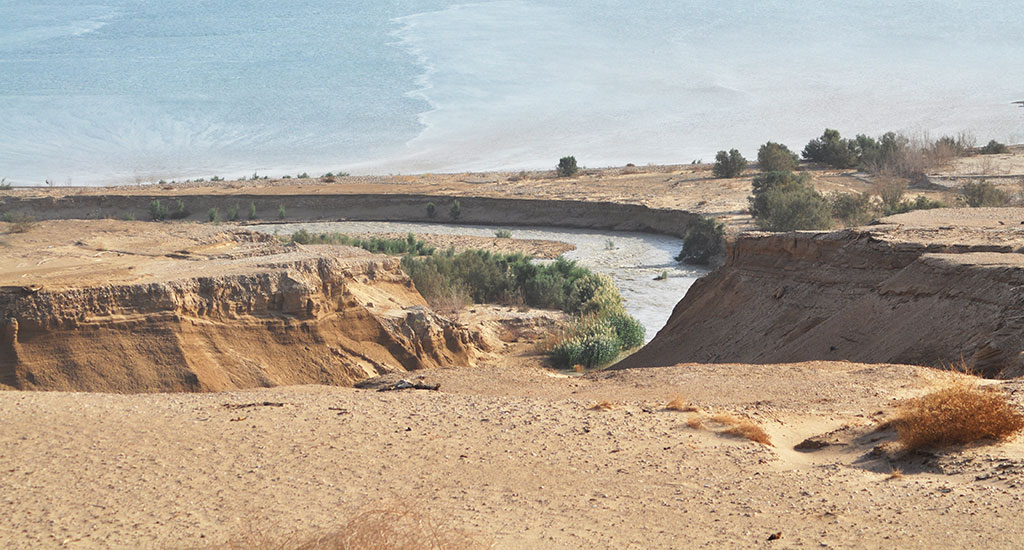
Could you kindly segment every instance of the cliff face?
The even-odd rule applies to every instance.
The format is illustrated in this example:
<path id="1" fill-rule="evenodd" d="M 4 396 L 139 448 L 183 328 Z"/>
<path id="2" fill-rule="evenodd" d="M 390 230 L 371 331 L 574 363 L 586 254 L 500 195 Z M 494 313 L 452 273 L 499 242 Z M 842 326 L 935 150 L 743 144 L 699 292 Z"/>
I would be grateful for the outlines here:
<path id="1" fill-rule="evenodd" d="M 401 269 L 398 260 L 335 247 L 303 247 L 278 250 L 267 244 L 272 251 L 251 257 L 178 261 L 172 277 L 146 277 L 140 282 L 79 285 L 7 286 L 0 288 L 0 383 L 20 389 L 126 392 L 181 391 L 213 391 L 250 387 L 314 383 L 346 385 L 377 374 L 453 365 L 471 365 L 486 348 L 480 335 L 432 313 Z"/>
<path id="2" fill-rule="evenodd" d="M 900 363 L 942 366 L 965 362 L 989 377 L 1012 377 L 1024 374 L 1024 255 L 1016 253 L 1024 239 L 1019 229 L 994 235 L 980 229 L 964 230 L 949 226 L 914 231 L 892 225 L 830 233 L 753 234 L 742 236 L 732 245 L 725 265 L 695 284 L 674 310 L 667 324 L 649 344 L 619 364 L 617 368 L 670 365 L 685 362 L 779 363 L 812 360 L 844 360 L 869 363 Z"/>

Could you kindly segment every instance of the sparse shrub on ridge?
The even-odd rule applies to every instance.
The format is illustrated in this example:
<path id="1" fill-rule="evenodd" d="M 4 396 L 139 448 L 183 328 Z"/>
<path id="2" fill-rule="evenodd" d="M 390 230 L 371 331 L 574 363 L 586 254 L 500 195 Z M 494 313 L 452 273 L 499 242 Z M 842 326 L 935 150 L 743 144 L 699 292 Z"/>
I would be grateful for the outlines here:
<path id="1" fill-rule="evenodd" d="M 835 193 L 830 200 L 833 217 L 840 221 L 845 227 L 865 225 L 872 220 L 878 212 L 871 200 L 871 196 L 865 193 Z"/>
<path id="2" fill-rule="evenodd" d="M 983 181 L 978 181 L 974 182 L 968 182 L 963 185 L 960 190 L 959 197 L 968 207 L 996 207 L 1005 206 L 1009 203 L 1010 199 L 1009 195 L 1004 191 L 992 183 Z"/>
<path id="3" fill-rule="evenodd" d="M 753 181 L 753 195 L 748 198 L 751 214 L 760 228 L 769 231 L 784 231 L 814 229 L 828 229 L 831 225 L 831 209 L 825 198 L 812 187 L 806 174 L 795 174 L 791 172 L 771 172 L 755 177 Z"/>
<path id="4" fill-rule="evenodd" d="M 995 140 L 991 140 L 988 144 L 983 147 L 979 149 L 979 153 L 984 155 L 995 154 L 1004 154 L 1010 152 L 1006 145 Z"/>
<path id="5" fill-rule="evenodd" d="M 802 153 L 806 160 L 823 163 L 836 168 L 852 168 L 858 164 L 858 157 L 856 147 L 856 143 L 842 138 L 838 130 L 826 129 L 821 137 L 813 139 L 806 145 Z"/>
<path id="6" fill-rule="evenodd" d="M 683 238 L 683 247 L 675 260 L 691 264 L 702 265 L 708 264 L 710 260 L 724 251 L 725 247 L 725 233 L 723 224 L 712 218 L 703 216 L 688 227 Z"/>
<path id="7" fill-rule="evenodd" d="M 149 205 L 149 213 L 152 220 L 157 221 L 163 220 L 167 217 L 168 209 L 163 205 L 159 199 L 153 199 Z"/>
<path id="8" fill-rule="evenodd" d="M 760 147 L 757 156 L 758 169 L 763 172 L 782 171 L 795 171 L 798 166 L 799 159 L 797 155 L 788 149 L 785 145 L 769 141 Z"/>
<path id="9" fill-rule="evenodd" d="M 740 175 L 746 167 L 747 161 L 740 153 L 737 149 L 733 149 L 728 152 L 724 151 L 719 151 L 716 155 L 716 161 L 713 168 L 713 175 L 717 178 L 733 178 Z"/>
<path id="10" fill-rule="evenodd" d="M 574 175 L 578 172 L 578 167 L 577 162 L 574 156 L 568 156 L 560 158 L 556 171 L 557 177 L 570 177 Z"/>
<path id="11" fill-rule="evenodd" d="M 898 416 L 892 423 L 904 447 L 909 450 L 925 448 L 941 448 L 975 443 L 1004 441 L 1024 429 L 1024 417 L 1017 406 L 1013 404 L 1005 393 L 999 390 L 980 387 L 976 381 L 961 380 L 949 384 L 921 397 L 911 400 L 904 404 Z"/>

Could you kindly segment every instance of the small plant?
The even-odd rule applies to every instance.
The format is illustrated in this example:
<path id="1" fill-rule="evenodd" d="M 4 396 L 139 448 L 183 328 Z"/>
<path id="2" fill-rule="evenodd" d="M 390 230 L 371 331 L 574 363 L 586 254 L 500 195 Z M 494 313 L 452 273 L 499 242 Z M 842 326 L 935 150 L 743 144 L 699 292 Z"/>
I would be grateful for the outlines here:
<path id="1" fill-rule="evenodd" d="M 180 199 L 176 200 L 176 205 L 175 210 L 173 214 L 167 214 L 172 219 L 182 219 L 186 218 L 189 214 L 186 209 L 184 202 Z"/>
<path id="2" fill-rule="evenodd" d="M 970 207 L 997 207 L 1007 205 L 1010 199 L 1009 195 L 1001 189 L 989 182 L 981 181 L 975 182 L 968 182 L 963 185 L 960 190 L 960 199 Z"/>
<path id="3" fill-rule="evenodd" d="M 219 223 L 220 217 L 219 211 L 215 206 L 208 211 L 208 216 L 209 222 L 215 223 Z"/>
<path id="4" fill-rule="evenodd" d="M 729 426 L 722 434 L 744 438 L 768 446 L 772 446 L 770 436 L 758 425 L 753 420 L 723 413 L 712 416 L 713 421 Z"/>
<path id="5" fill-rule="evenodd" d="M 210 178 L 211 183 L 212 182 L 223 182 L 224 180 L 224 178 L 218 176 L 214 176 Z"/>
<path id="6" fill-rule="evenodd" d="M 684 412 L 699 412 L 698 408 L 687 403 L 685 399 L 681 396 L 677 396 L 667 402 L 664 409 L 669 411 Z"/>
<path id="7" fill-rule="evenodd" d="M 874 217 L 877 211 L 872 203 L 870 195 L 863 193 L 836 193 L 830 198 L 832 216 L 848 227 L 859 226 L 869 223 Z"/>
<path id="8" fill-rule="evenodd" d="M 993 154 L 1004 154 L 1010 152 L 1006 145 L 995 140 L 991 140 L 988 144 L 983 147 L 979 149 L 979 153 L 984 155 Z"/>
<path id="9" fill-rule="evenodd" d="M 308 173 L 307 172 L 303 172 L 303 173 L 297 175 L 296 177 L 299 179 L 308 179 L 309 177 Z"/>
<path id="10" fill-rule="evenodd" d="M 152 220 L 157 221 L 163 220 L 167 217 L 168 213 L 167 207 L 163 205 L 159 199 L 155 199 L 150 202 L 149 209 L 149 213 Z"/>
<path id="11" fill-rule="evenodd" d="M 663 270 L 663 271 L 656 276 L 655 276 L 653 280 L 658 281 L 665 281 L 669 279 L 667 270 Z"/>
<path id="12" fill-rule="evenodd" d="M 251 220 L 255 220 L 257 217 L 257 213 L 256 206 L 254 202 L 255 201 L 251 201 L 249 206 L 249 210 L 248 219 Z"/>
<path id="13" fill-rule="evenodd" d="M 433 202 L 428 202 L 426 206 L 426 212 L 429 219 L 433 219 L 436 218 L 437 212 L 436 204 Z"/>
<path id="14" fill-rule="evenodd" d="M 734 178 L 739 176 L 746 167 L 747 161 L 737 149 L 733 149 L 728 152 L 724 151 L 719 151 L 716 155 L 716 161 L 713 168 L 713 173 L 716 178 Z"/>
<path id="15" fill-rule="evenodd" d="M 620 404 L 610 401 L 605 400 L 594 404 L 587 410 L 600 411 L 608 411 L 616 409 L 620 406 L 618 405 Z"/>
<path id="16" fill-rule="evenodd" d="M 715 257 L 725 251 L 725 232 L 724 225 L 709 217 L 701 217 L 687 228 L 683 240 L 683 248 L 676 257 L 677 261 L 698 265 L 707 265 Z"/>
<path id="17" fill-rule="evenodd" d="M 281 176 L 281 179 L 290 179 L 293 177 L 291 176 L 286 174 L 286 175 Z"/>
<path id="18" fill-rule="evenodd" d="M 285 207 L 283 204 L 279 205 L 278 214 L 278 219 L 282 220 L 286 218 L 286 212 Z"/>
<path id="19" fill-rule="evenodd" d="M 556 173 L 558 177 L 570 177 L 575 175 L 578 171 L 578 167 L 577 162 L 574 156 L 567 156 L 561 158 L 556 169 Z"/>
<path id="20" fill-rule="evenodd" d="M 227 211 L 227 217 L 228 221 L 238 221 L 238 212 L 239 208 L 237 204 L 229 207 Z"/>
<path id="21" fill-rule="evenodd" d="M 799 160 L 797 155 L 788 149 L 785 145 L 772 142 L 769 141 L 760 147 L 758 152 L 757 159 L 759 170 L 763 172 L 782 171 L 794 171 L 797 169 Z"/>
<path id="22" fill-rule="evenodd" d="M 457 199 L 453 201 L 453 202 L 449 210 L 449 218 L 453 221 L 457 221 L 461 215 L 461 204 Z"/>
<path id="23" fill-rule="evenodd" d="M 609 251 L 614 250 L 617 248 L 615 242 L 611 239 L 607 239 L 604 245 L 604 249 Z"/>
<path id="24" fill-rule="evenodd" d="M 893 424 L 901 441 L 906 449 L 941 448 L 974 443 L 1005 441 L 1024 429 L 1024 416 L 1003 391 L 980 387 L 975 379 L 967 379 L 949 383 L 933 392 L 905 403 Z"/>
<path id="25" fill-rule="evenodd" d="M 126 221 L 134 221 L 136 220 L 136 216 L 134 212 L 135 211 L 129 211 L 123 216 L 123 220 Z"/>
<path id="26" fill-rule="evenodd" d="M 495 233 L 496 238 L 501 238 L 508 239 L 512 238 L 512 232 L 508 230 L 496 230 Z"/>
<path id="27" fill-rule="evenodd" d="M 35 226 L 36 221 L 34 217 L 30 214 L 22 212 L 7 212 L 2 216 L 2 220 L 10 224 L 9 233 L 23 233 L 27 232 Z"/>

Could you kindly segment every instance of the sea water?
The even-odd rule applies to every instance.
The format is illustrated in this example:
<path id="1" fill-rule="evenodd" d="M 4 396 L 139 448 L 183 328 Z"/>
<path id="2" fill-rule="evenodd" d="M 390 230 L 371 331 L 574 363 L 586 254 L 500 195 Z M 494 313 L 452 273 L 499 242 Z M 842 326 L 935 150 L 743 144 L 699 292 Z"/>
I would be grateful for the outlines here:
<path id="1" fill-rule="evenodd" d="M 572 154 L 585 166 L 709 161 L 718 149 L 738 148 L 750 159 L 765 140 L 781 141 L 797 149 L 828 126 L 850 135 L 895 130 L 933 136 L 968 130 L 980 141 L 1024 142 L 1024 110 L 1012 103 L 1024 99 L 1024 1 L 983 2 L 937 1 L 741 1 L 507 0 L 460 2 L 437 0 L 0 0 L 0 176 L 16 184 L 88 185 L 196 178 L 335 172 L 387 174 L 439 171 L 552 168 L 559 157 Z"/>

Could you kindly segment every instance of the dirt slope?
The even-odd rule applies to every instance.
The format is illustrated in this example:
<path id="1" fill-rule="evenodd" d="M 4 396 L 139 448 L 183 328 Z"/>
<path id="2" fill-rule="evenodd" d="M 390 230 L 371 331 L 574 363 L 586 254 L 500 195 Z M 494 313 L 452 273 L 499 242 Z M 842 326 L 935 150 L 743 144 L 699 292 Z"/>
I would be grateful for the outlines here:
<path id="1" fill-rule="evenodd" d="M 455 365 L 471 365 L 488 347 L 479 333 L 432 313 L 396 260 L 347 247 L 284 245 L 258 234 L 207 226 L 106 222 L 49 222 L 27 234 L 13 236 L 0 254 L 3 270 L 0 291 L 0 383 L 20 389 L 74 390 L 119 392 L 206 391 L 306 383 L 347 384 L 383 373 Z"/>
<path id="2" fill-rule="evenodd" d="M 962 358 L 988 376 L 1009 377 L 1024 375 L 1024 363 L 1020 355 L 1024 347 L 1024 256 L 1018 252 L 1024 244 L 1024 209 L 939 210 L 892 217 L 884 225 L 830 233 L 750 234 L 739 237 L 723 267 L 696 283 L 677 306 L 667 324 L 650 343 L 616 368 L 669 365 L 684 361 L 770 363 L 787 361 L 826 360 L 933 365 L 954 364 Z"/>

